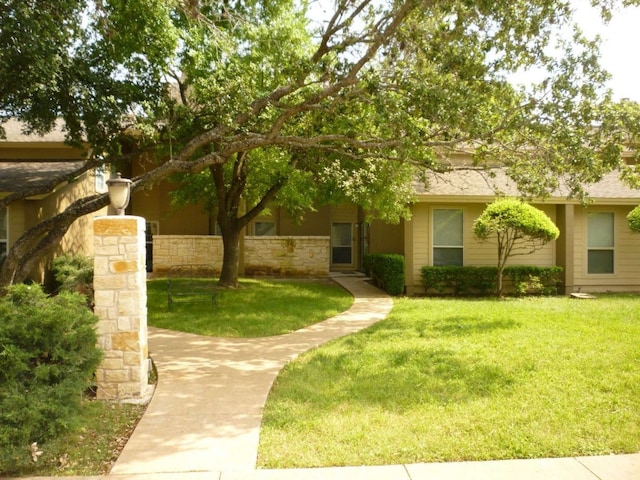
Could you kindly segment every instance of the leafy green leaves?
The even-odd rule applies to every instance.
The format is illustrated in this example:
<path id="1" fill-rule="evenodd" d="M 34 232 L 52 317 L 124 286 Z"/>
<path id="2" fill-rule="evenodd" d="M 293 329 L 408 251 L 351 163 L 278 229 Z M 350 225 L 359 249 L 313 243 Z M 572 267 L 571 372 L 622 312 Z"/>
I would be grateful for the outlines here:
<path id="1" fill-rule="evenodd" d="M 633 232 L 640 233 L 640 206 L 637 206 L 627 215 L 627 219 L 629 227 Z"/>
<path id="2" fill-rule="evenodd" d="M 489 205 L 475 222 L 473 228 L 475 236 L 481 240 L 486 240 L 492 233 L 503 233 L 513 229 L 518 237 L 529 237 L 547 242 L 554 240 L 559 236 L 559 230 L 547 215 L 540 210 L 519 200 L 511 199 L 500 199 Z"/>
<path id="3" fill-rule="evenodd" d="M 64 292 L 54 298 L 48 298 L 38 285 L 21 285 L 11 288 L 8 297 L 0 299 L 0 412 L 0 471 L 7 472 L 24 462 L 30 443 L 47 439 L 66 429 L 78 414 L 82 392 L 90 386 L 95 370 L 101 358 L 101 353 L 97 346 L 95 327 L 97 319 L 86 306 L 85 299 L 80 295 Z"/>

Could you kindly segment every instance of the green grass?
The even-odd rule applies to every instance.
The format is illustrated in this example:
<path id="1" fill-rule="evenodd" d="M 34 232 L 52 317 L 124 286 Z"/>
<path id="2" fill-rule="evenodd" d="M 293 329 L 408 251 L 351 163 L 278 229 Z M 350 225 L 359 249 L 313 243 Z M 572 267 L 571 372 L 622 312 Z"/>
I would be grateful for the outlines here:
<path id="1" fill-rule="evenodd" d="M 0 472 L 0 475 L 29 476 L 78 476 L 103 475 L 108 473 L 145 409 L 145 406 L 93 401 L 84 401 L 84 408 L 76 427 L 54 439 L 38 445 L 42 453 L 36 462 L 32 462 L 26 445 L 24 456 L 25 460 L 17 470 L 10 472 Z"/>
<path id="2" fill-rule="evenodd" d="M 241 279 L 239 289 L 220 289 L 217 306 L 208 302 L 186 303 L 176 303 L 170 312 L 167 307 L 167 281 L 162 279 L 148 281 L 148 323 L 152 326 L 202 335 L 224 337 L 263 337 L 288 333 L 331 317 L 349 308 L 353 300 L 352 296 L 332 281 L 300 280 L 261 280 Z"/>
<path id="3" fill-rule="evenodd" d="M 301 356 L 281 373 L 267 403 L 261 434 L 259 466 L 271 468 L 390 464 L 421 462 L 554 457 L 636 452 L 640 450 L 640 296 L 604 296 L 593 301 L 562 298 L 537 298 L 498 300 L 396 299 L 390 318 L 362 332 L 336 341 Z"/>

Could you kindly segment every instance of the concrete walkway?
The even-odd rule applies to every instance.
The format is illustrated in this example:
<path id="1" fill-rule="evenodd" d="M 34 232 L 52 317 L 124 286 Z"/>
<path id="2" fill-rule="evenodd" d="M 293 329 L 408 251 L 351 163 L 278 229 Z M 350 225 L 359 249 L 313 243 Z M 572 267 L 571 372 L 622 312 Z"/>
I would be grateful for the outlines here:
<path id="1" fill-rule="evenodd" d="M 209 471 L 255 471 L 263 407 L 274 380 L 285 364 L 301 353 L 330 340 L 362 329 L 386 317 L 392 306 L 392 300 L 384 293 L 365 282 L 363 277 L 341 277 L 336 280 L 355 296 L 354 304 L 348 311 L 322 322 L 286 335 L 252 339 L 237 339 L 206 337 L 150 328 L 149 342 L 151 353 L 159 373 L 159 380 L 156 391 L 143 417 L 112 470 L 112 474 Z"/>
<path id="2" fill-rule="evenodd" d="M 255 470 L 262 410 L 272 383 L 283 366 L 302 352 L 333 339 L 362 329 L 386 317 L 392 306 L 390 298 L 364 281 L 363 277 L 335 277 L 356 298 L 351 309 L 331 319 L 287 335 L 255 339 L 229 339 L 204 337 L 150 328 L 150 349 L 159 373 L 159 381 L 153 400 L 108 477 L 89 477 L 112 480 L 404 480 L 640 480 L 640 454 L 573 458 L 446 463 L 358 467 L 276 470 Z M 72 477 L 78 480 L 87 477 Z"/>

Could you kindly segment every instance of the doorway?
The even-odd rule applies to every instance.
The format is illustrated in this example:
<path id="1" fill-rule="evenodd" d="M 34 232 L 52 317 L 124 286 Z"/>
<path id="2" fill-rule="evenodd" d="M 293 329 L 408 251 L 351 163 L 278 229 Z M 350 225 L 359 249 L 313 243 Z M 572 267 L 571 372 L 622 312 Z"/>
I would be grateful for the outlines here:
<path id="1" fill-rule="evenodd" d="M 353 223 L 340 222 L 331 224 L 331 264 L 337 266 L 353 266 Z"/>

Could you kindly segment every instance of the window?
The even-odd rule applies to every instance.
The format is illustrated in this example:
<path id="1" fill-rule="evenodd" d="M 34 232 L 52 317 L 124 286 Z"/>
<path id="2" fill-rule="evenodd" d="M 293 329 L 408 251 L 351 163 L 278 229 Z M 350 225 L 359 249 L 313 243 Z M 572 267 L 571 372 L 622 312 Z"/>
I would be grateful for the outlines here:
<path id="1" fill-rule="evenodd" d="M 460 209 L 433 209 L 433 266 L 448 265 L 463 265 L 463 211 Z"/>
<path id="2" fill-rule="evenodd" d="M 107 168 L 104 166 L 95 169 L 95 189 L 97 193 L 105 193 L 108 191 L 107 180 Z"/>
<path id="3" fill-rule="evenodd" d="M 587 251 L 588 263 L 587 274 L 610 274 L 614 273 L 614 214 L 607 212 L 592 212 L 588 214 L 588 247 Z"/>
<path id="4" fill-rule="evenodd" d="M 271 222 L 257 221 L 254 225 L 254 236 L 276 236 L 275 222 Z"/>
<path id="5" fill-rule="evenodd" d="M 7 210 L 5 209 L 0 209 L 0 261 L 5 257 L 7 253 L 8 237 L 8 233 Z"/>

